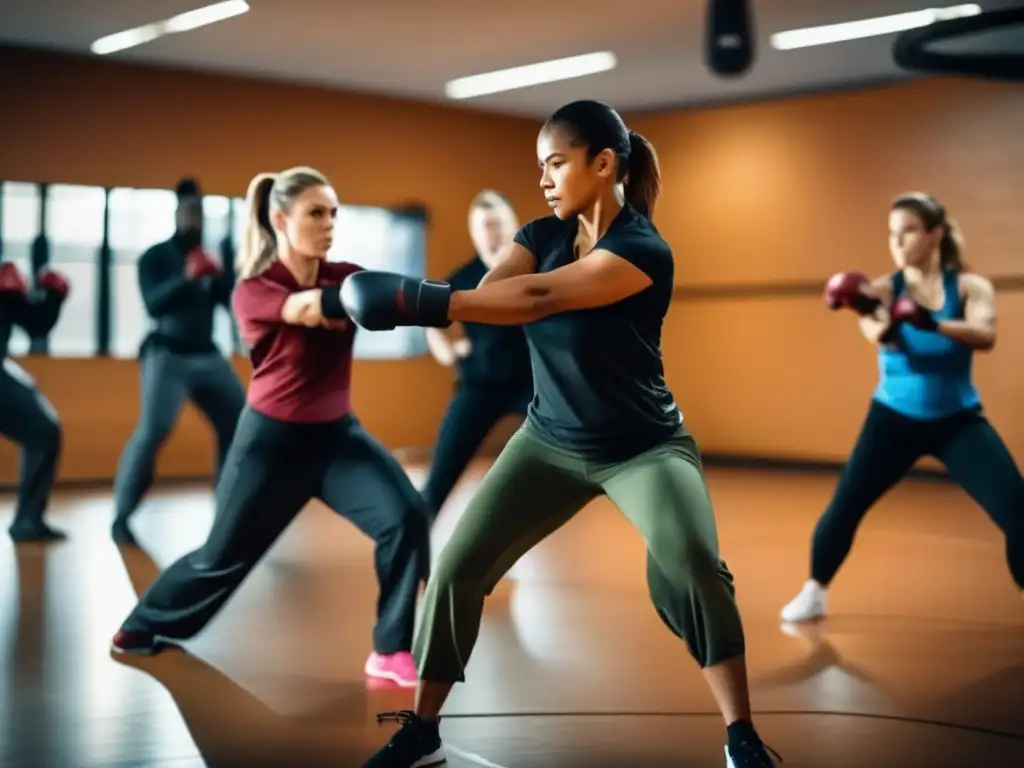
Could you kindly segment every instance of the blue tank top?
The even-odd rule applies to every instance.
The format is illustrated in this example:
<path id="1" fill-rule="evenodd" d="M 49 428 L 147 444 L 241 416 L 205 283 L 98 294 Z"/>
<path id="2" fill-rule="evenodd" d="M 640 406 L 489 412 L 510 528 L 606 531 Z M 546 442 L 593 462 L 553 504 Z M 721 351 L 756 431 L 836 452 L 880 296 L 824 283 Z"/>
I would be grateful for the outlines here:
<path id="1" fill-rule="evenodd" d="M 972 381 L 973 349 L 935 332 L 923 331 L 904 323 L 899 326 L 895 349 L 881 347 L 878 357 L 880 378 L 873 397 L 881 404 L 907 417 L 922 420 L 940 419 L 980 406 L 980 397 Z M 959 294 L 957 272 L 945 271 L 944 277 L 945 305 L 933 315 L 936 320 L 963 318 L 963 303 Z M 905 281 L 902 271 L 896 271 L 891 280 L 893 300 L 905 292 Z"/>

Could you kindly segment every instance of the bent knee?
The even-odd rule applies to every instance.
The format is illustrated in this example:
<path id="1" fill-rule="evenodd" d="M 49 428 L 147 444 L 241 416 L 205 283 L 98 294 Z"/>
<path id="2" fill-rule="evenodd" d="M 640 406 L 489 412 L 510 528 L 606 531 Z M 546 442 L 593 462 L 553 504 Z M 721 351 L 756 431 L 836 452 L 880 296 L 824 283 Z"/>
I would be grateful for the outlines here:
<path id="1" fill-rule="evenodd" d="M 663 578 L 678 589 L 688 590 L 697 582 L 717 579 L 724 573 L 728 573 L 725 565 L 714 548 L 694 540 L 680 547 L 652 547 L 649 554 L 652 564 L 660 573 Z"/>
<path id="2" fill-rule="evenodd" d="M 388 505 L 382 508 L 380 520 L 380 532 L 376 538 L 381 539 L 409 538 L 418 539 L 427 535 L 429 531 L 428 516 L 425 504 L 404 500 L 401 502 Z"/>
<path id="3" fill-rule="evenodd" d="M 39 419 L 30 431 L 26 433 L 23 442 L 23 446 L 26 450 L 51 454 L 57 454 L 61 450 L 63 438 L 63 430 L 59 421 L 55 418 Z"/>

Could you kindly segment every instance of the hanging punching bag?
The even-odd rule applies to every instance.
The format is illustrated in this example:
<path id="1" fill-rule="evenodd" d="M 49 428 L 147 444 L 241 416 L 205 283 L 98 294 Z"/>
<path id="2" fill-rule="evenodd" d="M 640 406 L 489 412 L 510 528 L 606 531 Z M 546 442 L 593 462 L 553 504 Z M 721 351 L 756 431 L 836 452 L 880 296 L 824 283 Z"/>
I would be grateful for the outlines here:
<path id="1" fill-rule="evenodd" d="M 714 73 L 723 77 L 736 77 L 745 73 L 753 63 L 754 55 L 754 33 L 749 0 L 709 0 L 705 44 L 705 57 L 708 68 Z"/>

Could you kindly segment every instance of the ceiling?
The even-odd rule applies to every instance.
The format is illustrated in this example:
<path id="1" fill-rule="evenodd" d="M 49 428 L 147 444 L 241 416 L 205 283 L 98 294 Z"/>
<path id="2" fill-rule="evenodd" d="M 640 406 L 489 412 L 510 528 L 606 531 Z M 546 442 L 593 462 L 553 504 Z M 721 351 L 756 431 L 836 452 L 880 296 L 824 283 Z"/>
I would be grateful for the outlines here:
<path id="1" fill-rule="evenodd" d="M 444 82 L 457 77 L 598 50 L 613 50 L 620 62 L 612 72 L 459 102 L 466 107 L 541 117 L 562 103 L 579 98 L 599 98 L 626 112 L 648 111 L 688 105 L 768 97 L 874 83 L 906 76 L 891 63 L 891 36 L 785 52 L 772 51 L 767 40 L 772 32 L 954 4 L 951 0 L 752 0 L 757 30 L 757 56 L 753 69 L 741 79 L 723 80 L 708 73 L 701 60 L 707 0 L 512 0 L 489 3 L 478 0 L 248 0 L 252 11 L 233 19 L 114 54 L 108 58 L 301 82 L 423 100 L 445 101 Z M 89 54 L 89 44 L 99 37 L 206 5 L 211 0 L 0 0 L 0 42 Z M 981 0 L 984 9 L 1020 5 L 1020 0 Z"/>

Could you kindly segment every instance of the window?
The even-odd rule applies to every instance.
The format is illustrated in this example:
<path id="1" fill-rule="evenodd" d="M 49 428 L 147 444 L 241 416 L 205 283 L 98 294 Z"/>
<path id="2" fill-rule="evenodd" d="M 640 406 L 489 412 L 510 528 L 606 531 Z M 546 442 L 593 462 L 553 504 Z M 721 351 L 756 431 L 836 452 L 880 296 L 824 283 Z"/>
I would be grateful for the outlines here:
<path id="1" fill-rule="evenodd" d="M 231 198 L 219 196 L 203 196 L 204 228 L 203 234 L 204 246 L 215 260 L 224 265 L 224 245 L 227 240 L 237 250 L 232 231 L 233 214 Z M 213 338 L 215 343 L 223 354 L 230 355 L 236 350 L 236 334 L 234 320 L 230 306 L 219 305 L 215 308 Z"/>
<path id="2" fill-rule="evenodd" d="M 13 182 L 3 182 L 0 200 L 0 237 L 3 243 L 3 260 L 15 264 L 30 285 L 32 272 L 31 251 L 32 242 L 40 234 L 41 204 L 41 193 L 37 184 Z M 23 329 L 14 326 L 9 342 L 8 351 L 9 356 L 22 356 L 28 354 L 30 347 L 30 339 Z"/>
<path id="3" fill-rule="evenodd" d="M 232 235 L 236 248 L 236 252 L 240 252 L 243 244 L 248 220 L 248 209 L 245 200 L 241 198 L 232 198 L 233 218 L 233 226 Z"/>
<path id="4" fill-rule="evenodd" d="M 175 228 L 176 195 L 170 190 L 116 188 L 110 191 L 109 208 L 109 237 L 111 252 L 111 318 L 110 355 L 121 358 L 136 358 L 141 342 L 154 325 L 145 309 L 138 284 L 137 262 L 142 253 L 150 247 L 171 237 Z"/>
<path id="5" fill-rule="evenodd" d="M 145 310 L 138 284 L 137 263 L 143 251 L 173 236 L 177 201 L 174 191 L 162 189 L 104 188 L 61 184 L 45 188 L 34 183 L 5 182 L 0 185 L 0 225 L 4 259 L 15 263 L 30 281 L 33 242 L 42 235 L 47 241 L 50 267 L 66 275 L 72 290 L 48 341 L 50 355 L 80 358 L 105 353 L 132 360 L 154 323 Z M 341 206 L 335 241 L 329 260 L 347 260 L 368 268 L 422 276 L 425 268 L 425 221 L 382 209 L 360 206 Z M 204 244 L 214 258 L 224 264 L 239 257 L 247 224 L 247 208 L 243 198 L 211 195 L 204 198 Z M 386 332 L 358 334 L 354 353 L 357 358 L 397 359 L 426 353 L 425 333 L 421 328 L 401 328 Z M 214 320 L 214 341 L 225 354 L 242 351 L 230 307 L 218 307 Z M 109 291 L 100 291 L 101 256 L 105 229 L 110 252 Z M 9 347 L 10 355 L 28 354 L 31 341 L 21 329 L 13 329 Z M 109 329 L 109 349 L 99 349 L 99 343 Z M 100 302 L 110 295 L 109 312 L 101 312 Z M 108 317 L 109 328 L 98 328 L 101 318 Z"/>
<path id="6" fill-rule="evenodd" d="M 67 277 L 71 286 L 70 293 L 59 318 L 49 337 L 49 351 L 51 355 L 69 357 L 89 357 L 97 355 L 97 259 L 103 241 L 106 192 L 103 188 L 66 185 L 54 185 L 49 188 L 44 223 L 45 234 L 50 244 L 50 266 Z"/>
<path id="7" fill-rule="evenodd" d="M 328 256 L 330 261 L 350 261 L 367 269 L 390 271 L 419 277 L 425 274 L 425 226 L 422 220 L 376 208 L 343 206 L 339 211 L 335 233 L 335 244 Z M 390 331 L 378 332 L 360 331 L 356 336 L 354 353 L 357 358 L 370 359 L 397 359 L 424 354 L 427 349 L 424 329 L 416 327 L 400 327 Z"/>

